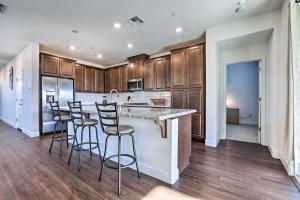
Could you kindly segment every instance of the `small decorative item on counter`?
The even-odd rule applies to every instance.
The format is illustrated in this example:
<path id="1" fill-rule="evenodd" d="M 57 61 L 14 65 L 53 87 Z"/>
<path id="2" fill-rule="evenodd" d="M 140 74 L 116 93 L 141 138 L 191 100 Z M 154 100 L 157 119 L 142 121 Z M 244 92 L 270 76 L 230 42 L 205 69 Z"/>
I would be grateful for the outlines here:
<path id="1" fill-rule="evenodd" d="M 157 98 L 159 99 L 150 99 L 153 104 L 153 105 L 160 106 L 165 106 L 166 102 L 166 99 L 162 98 Z"/>
<path id="2" fill-rule="evenodd" d="M 103 104 L 107 104 L 108 103 L 107 100 L 107 96 L 103 96 L 102 104 L 103 102 Z"/>

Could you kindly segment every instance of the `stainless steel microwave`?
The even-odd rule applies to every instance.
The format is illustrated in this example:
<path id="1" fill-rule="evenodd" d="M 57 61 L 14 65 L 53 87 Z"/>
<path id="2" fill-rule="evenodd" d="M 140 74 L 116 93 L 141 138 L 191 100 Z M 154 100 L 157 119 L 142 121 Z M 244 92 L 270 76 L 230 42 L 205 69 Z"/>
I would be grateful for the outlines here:
<path id="1" fill-rule="evenodd" d="M 128 91 L 132 92 L 137 91 L 143 91 L 144 89 L 144 83 L 143 79 L 130 79 L 132 80 L 128 80 Z"/>

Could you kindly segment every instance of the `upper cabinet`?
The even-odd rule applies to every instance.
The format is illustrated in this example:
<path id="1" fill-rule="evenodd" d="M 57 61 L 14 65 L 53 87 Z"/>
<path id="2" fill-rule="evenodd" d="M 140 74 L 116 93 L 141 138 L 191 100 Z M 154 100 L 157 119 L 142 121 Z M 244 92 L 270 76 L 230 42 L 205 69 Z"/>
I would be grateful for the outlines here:
<path id="1" fill-rule="evenodd" d="M 104 91 L 104 71 L 101 69 L 96 69 L 95 67 L 95 84 L 94 91 L 98 93 L 99 91 L 99 93 L 103 93 Z"/>
<path id="2" fill-rule="evenodd" d="M 120 83 L 121 85 L 120 73 L 120 69 L 119 67 L 115 67 L 111 69 L 111 89 L 117 89 L 119 92 L 121 88 L 120 85 L 121 87 Z"/>
<path id="3" fill-rule="evenodd" d="M 172 73 L 171 80 L 172 88 L 203 87 L 204 79 L 204 69 L 205 61 L 204 44 L 196 46 L 187 48 L 173 51 L 171 55 L 171 69 Z"/>
<path id="4" fill-rule="evenodd" d="M 41 54 L 40 56 L 41 74 L 46 75 L 58 76 L 59 74 L 59 58 L 51 55 L 45 54 Z"/>
<path id="5" fill-rule="evenodd" d="M 204 50 L 203 45 L 199 45 L 201 46 L 192 47 L 187 49 L 186 52 L 187 75 L 187 83 L 188 87 L 202 87 L 203 85 L 204 62 Z"/>
<path id="6" fill-rule="evenodd" d="M 120 66 L 120 74 L 121 78 L 120 76 L 121 82 L 120 91 L 123 92 L 127 92 L 128 88 L 128 65 L 123 65 L 125 66 Z"/>
<path id="7" fill-rule="evenodd" d="M 166 65 L 165 63 L 166 66 L 164 67 L 166 67 L 165 72 L 165 89 L 171 89 L 171 58 L 169 57 L 167 57 L 165 61 Z"/>
<path id="8" fill-rule="evenodd" d="M 84 79 L 83 66 L 82 66 L 78 64 L 76 64 L 75 67 L 75 91 L 81 92 L 84 91 Z"/>
<path id="9" fill-rule="evenodd" d="M 104 73 L 105 79 L 104 77 L 105 83 L 105 91 L 106 93 L 110 92 L 111 88 L 111 83 L 112 75 L 111 77 L 112 72 L 111 74 L 111 69 L 106 69 Z"/>
<path id="10" fill-rule="evenodd" d="M 141 79 L 145 77 L 144 74 L 144 62 L 149 56 L 145 54 L 141 54 L 136 56 L 130 57 L 128 59 L 128 63 L 129 61 L 128 68 L 128 79 Z"/>
<path id="11" fill-rule="evenodd" d="M 154 65 L 155 64 L 154 60 L 148 60 L 144 62 L 144 67 L 145 71 L 143 72 L 145 72 L 144 77 L 145 75 L 144 80 L 144 90 L 149 91 L 149 90 L 151 91 L 155 89 L 155 82 Z"/>
<path id="12" fill-rule="evenodd" d="M 73 78 L 75 77 L 75 61 L 67 59 L 60 58 L 59 67 L 60 71 L 59 69 L 59 75 L 60 77 Z"/>
<path id="13" fill-rule="evenodd" d="M 94 92 L 95 88 L 95 69 L 91 67 L 85 66 L 84 69 L 84 91 L 89 92 Z"/>
<path id="14" fill-rule="evenodd" d="M 160 58 L 162 59 L 156 59 L 155 62 L 155 89 L 158 90 L 163 90 L 165 89 L 166 71 L 166 63 L 164 58 Z"/>

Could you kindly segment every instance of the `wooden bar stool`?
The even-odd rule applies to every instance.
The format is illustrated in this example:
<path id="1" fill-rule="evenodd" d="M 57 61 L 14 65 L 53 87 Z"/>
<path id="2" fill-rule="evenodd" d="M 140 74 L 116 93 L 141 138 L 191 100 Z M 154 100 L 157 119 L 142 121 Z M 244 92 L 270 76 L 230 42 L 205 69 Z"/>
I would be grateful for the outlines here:
<path id="1" fill-rule="evenodd" d="M 65 112 L 61 110 L 60 109 L 59 104 L 56 100 L 55 102 L 50 102 L 51 112 L 52 110 L 53 120 L 55 121 L 55 125 L 53 134 L 51 144 L 50 143 L 49 153 L 51 153 L 54 140 L 55 141 L 59 141 L 60 143 L 59 157 L 60 156 L 62 156 L 62 145 L 63 141 L 67 141 L 67 149 L 68 147 L 68 140 L 70 140 L 74 139 L 74 135 L 70 136 L 67 131 L 65 136 L 64 132 L 63 127 L 65 123 L 67 127 L 68 120 L 69 121 L 71 121 L 71 117 Z M 59 134 L 57 133 L 59 124 L 60 126 L 60 130 Z"/>
<path id="2" fill-rule="evenodd" d="M 104 164 L 107 168 L 118 169 L 118 195 L 122 194 L 121 193 L 121 169 L 129 166 L 135 163 L 137 171 L 138 176 L 140 179 L 140 174 L 138 164 L 133 133 L 135 131 L 133 127 L 128 125 L 119 125 L 119 117 L 117 107 L 117 103 L 104 104 L 100 104 L 95 102 L 99 117 L 100 124 L 103 132 L 107 135 L 105 142 L 104 156 L 103 157 L 102 165 L 99 177 L 99 182 L 101 179 Z M 133 156 L 129 154 L 121 154 L 121 140 L 122 136 L 130 136 L 132 140 Z M 106 158 L 106 154 L 107 150 L 108 140 L 111 136 L 118 137 L 118 153 L 114 155 L 110 156 Z M 133 161 L 125 165 L 121 164 L 121 157 L 127 157 Z M 107 162 L 116 157 L 118 158 L 117 167 L 108 164 Z"/>
<path id="3" fill-rule="evenodd" d="M 102 166 L 101 152 L 100 148 L 98 135 L 98 131 L 96 125 L 98 124 L 98 120 L 92 119 L 86 119 L 83 114 L 82 110 L 82 106 L 80 101 L 77 101 L 73 102 L 68 102 L 70 112 L 73 123 L 74 131 L 75 138 L 74 138 L 71 151 L 69 156 L 68 163 L 69 166 L 71 159 L 73 151 L 73 150 L 81 152 L 79 153 L 78 164 L 78 172 L 80 171 L 81 165 L 81 161 L 82 151 L 89 151 L 90 153 L 91 158 L 92 156 L 92 150 L 97 148 L 98 150 L 99 156 L 101 163 L 101 168 Z M 88 128 L 89 140 L 88 142 L 83 142 L 83 136 L 85 128 Z M 92 143 L 91 136 L 91 128 L 92 126 L 95 130 L 96 141 Z M 81 139 L 79 144 L 77 137 L 77 132 L 78 128 L 81 128 Z M 89 148 L 85 149 L 83 149 L 84 144 L 89 146 Z M 76 141 L 76 146 L 75 144 Z"/>

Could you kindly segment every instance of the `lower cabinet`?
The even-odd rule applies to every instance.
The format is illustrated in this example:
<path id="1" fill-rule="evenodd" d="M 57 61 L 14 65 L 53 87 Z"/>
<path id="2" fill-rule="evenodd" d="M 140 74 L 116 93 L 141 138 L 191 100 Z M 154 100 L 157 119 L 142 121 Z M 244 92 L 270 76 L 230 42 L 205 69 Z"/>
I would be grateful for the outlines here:
<path id="1" fill-rule="evenodd" d="M 192 114 L 192 137 L 195 139 L 205 139 L 204 128 L 204 115 L 203 92 L 203 88 L 195 88 L 191 89 L 178 89 L 172 90 L 172 108 L 183 109 L 196 109 L 197 111 L 196 113 Z"/>

